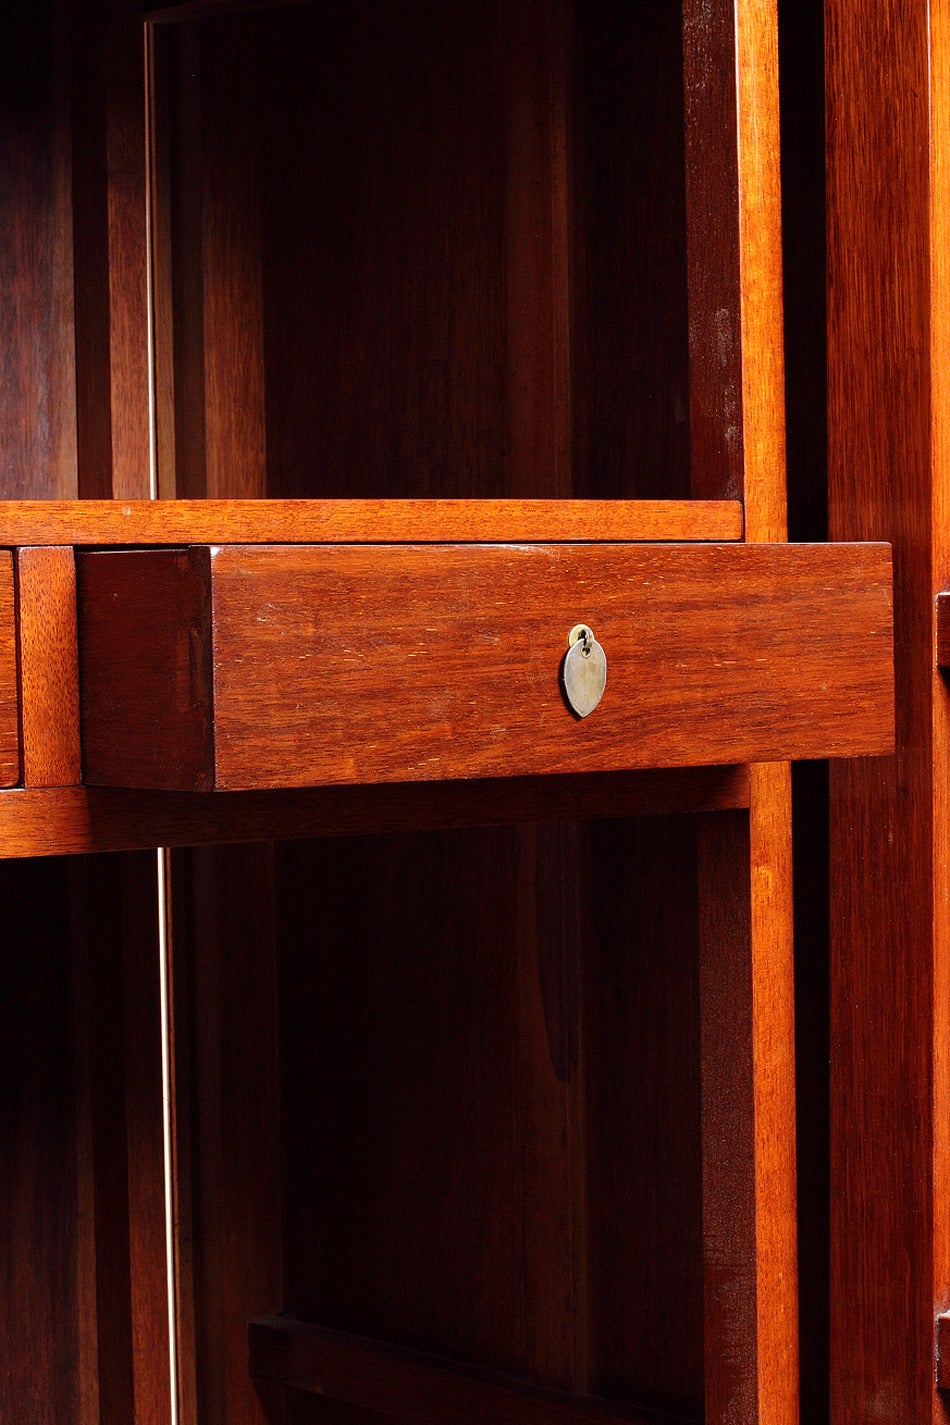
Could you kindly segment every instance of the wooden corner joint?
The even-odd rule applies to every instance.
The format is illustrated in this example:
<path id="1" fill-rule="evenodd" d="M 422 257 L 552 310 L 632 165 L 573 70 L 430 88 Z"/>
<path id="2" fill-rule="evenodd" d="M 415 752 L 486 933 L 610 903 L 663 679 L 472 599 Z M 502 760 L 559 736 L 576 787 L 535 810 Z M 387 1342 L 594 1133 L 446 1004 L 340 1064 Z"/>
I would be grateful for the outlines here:
<path id="1" fill-rule="evenodd" d="M 950 1313 L 941 1313 L 936 1316 L 935 1337 L 935 1363 L 937 1388 L 941 1390 L 950 1390 Z"/>

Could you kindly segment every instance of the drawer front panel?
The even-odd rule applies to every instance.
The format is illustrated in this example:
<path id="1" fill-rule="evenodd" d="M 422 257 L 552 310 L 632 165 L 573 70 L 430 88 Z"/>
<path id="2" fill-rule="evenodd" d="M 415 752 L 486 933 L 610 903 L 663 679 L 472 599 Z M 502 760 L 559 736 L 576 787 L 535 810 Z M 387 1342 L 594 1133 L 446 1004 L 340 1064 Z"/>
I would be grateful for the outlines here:
<path id="1" fill-rule="evenodd" d="M 243 789 L 694 765 L 880 752 L 888 749 L 893 729 L 889 550 L 885 546 L 589 545 L 253 546 L 79 554 L 85 779 L 113 784 Z M 589 718 L 575 718 L 561 691 L 560 671 L 572 626 L 587 623 L 605 650 L 608 668 L 604 698 Z M 125 710 L 106 736 L 110 704 Z M 163 611 L 149 598 L 161 588 Z"/>

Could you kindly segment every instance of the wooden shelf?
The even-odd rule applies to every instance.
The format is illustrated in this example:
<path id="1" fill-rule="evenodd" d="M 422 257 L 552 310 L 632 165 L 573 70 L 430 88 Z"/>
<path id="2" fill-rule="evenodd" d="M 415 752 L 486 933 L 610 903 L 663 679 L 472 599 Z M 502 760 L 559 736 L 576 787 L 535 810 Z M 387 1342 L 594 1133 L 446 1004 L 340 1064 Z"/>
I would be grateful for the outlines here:
<path id="1" fill-rule="evenodd" d="M 735 500 L 390 499 L 262 500 L 166 500 L 0 501 L 0 547 L 32 545 L 161 545 L 176 544 L 477 542 L 734 541 L 742 539 L 742 506 Z"/>
<path id="2" fill-rule="evenodd" d="M 645 1425 L 670 1418 L 629 1404 L 541 1389 L 502 1374 L 481 1372 L 428 1354 L 406 1350 L 280 1316 L 253 1321 L 249 1328 L 250 1368 L 251 1376 L 381 1413 L 389 1418 L 419 1425 L 482 1425 L 487 1420 L 499 1425 L 611 1425 L 611 1421 Z"/>
<path id="3" fill-rule="evenodd" d="M 423 784 L 238 793 L 182 793 L 75 787 L 0 790 L 0 859 L 138 849 L 156 846 L 186 846 L 497 825 L 542 821 L 673 814 L 740 809 L 749 805 L 749 772 L 744 766 L 528 778 L 524 777 Z"/>

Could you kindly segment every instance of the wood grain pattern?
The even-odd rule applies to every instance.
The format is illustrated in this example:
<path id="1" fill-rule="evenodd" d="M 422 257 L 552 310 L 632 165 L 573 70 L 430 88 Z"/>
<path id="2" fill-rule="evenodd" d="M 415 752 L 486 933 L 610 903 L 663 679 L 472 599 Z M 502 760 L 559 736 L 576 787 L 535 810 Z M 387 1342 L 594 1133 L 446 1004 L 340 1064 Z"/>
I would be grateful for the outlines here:
<path id="1" fill-rule="evenodd" d="M 78 563 L 78 599 L 80 638 L 81 718 L 84 781 L 96 784 L 100 765 L 114 765 L 123 784 L 169 789 L 210 790 L 214 784 L 213 698 L 212 694 L 210 552 L 198 546 L 180 551 L 138 551 L 127 564 L 127 556 L 106 554 L 91 559 L 81 554 Z M 127 574 L 118 584 L 113 579 L 117 557 Z M 129 675 L 118 685 L 114 680 L 119 664 L 125 665 Z M 127 735 L 136 727 L 141 730 L 141 741 Z M 104 658 L 95 654 L 109 646 L 113 653 Z"/>
<path id="2" fill-rule="evenodd" d="M 764 1120 L 758 1115 L 753 994 L 753 962 L 756 950 L 752 935 L 749 819 L 739 813 L 702 822 L 698 839 L 700 946 L 700 1003 L 702 1079 L 703 1241 L 705 1323 L 705 1408 L 707 1420 L 759 1421 L 764 1404 L 757 1323 L 759 1304 L 757 1221 L 759 1208 L 756 1159 Z"/>
<path id="3" fill-rule="evenodd" d="M 950 1063 L 945 1007 L 950 981 L 950 886 L 946 873 L 950 815 L 950 696 L 935 663 L 935 593 L 950 586 L 947 466 L 948 414 L 945 367 L 949 312 L 946 252 L 948 37 L 942 6 L 831 2 L 826 8 L 828 202 L 829 537 L 892 539 L 895 562 L 895 683 L 899 715 L 895 758 L 831 767 L 831 1420 L 837 1425 L 883 1412 L 894 1420 L 945 1421 L 947 1412 L 934 1389 L 934 1314 L 950 1306 L 950 1141 L 947 1127 Z"/>
<path id="4" fill-rule="evenodd" d="M 936 1380 L 937 1388 L 943 1390 L 950 1389 L 950 1315 L 942 1313 L 937 1315 L 936 1324 Z"/>
<path id="5" fill-rule="evenodd" d="M 686 765 L 887 750 L 891 738 L 889 556 L 884 548 L 726 546 L 468 547 L 224 547 L 212 550 L 79 553 L 84 773 L 90 784 L 232 789 Z M 608 653 L 608 690 L 595 715 L 578 725 L 561 696 L 557 678 L 568 631 L 583 610 Z M 213 677 L 213 753 L 209 725 Z"/>
<path id="6" fill-rule="evenodd" d="M 162 1148 L 161 1022 L 159 1000 L 156 858 L 153 851 L 120 857 L 83 857 L 46 866 L 67 877 L 70 919 L 68 928 L 76 1082 L 72 1110 L 76 1117 L 78 1182 L 77 1214 L 82 1406 L 78 1425 L 105 1425 L 135 1419 L 167 1425 L 170 1400 Z"/>
<path id="7" fill-rule="evenodd" d="M 0 549 L 0 786 L 11 786 L 17 783 L 20 773 L 20 715 L 18 705 L 15 590 L 12 553 Z"/>
<path id="8" fill-rule="evenodd" d="M 25 787 L 46 787 L 72 785 L 81 782 L 75 558 L 72 547 L 19 548 L 16 552 L 17 614 L 23 773 L 22 778 Z"/>
<path id="9" fill-rule="evenodd" d="M 652 1413 L 616 1403 L 536 1389 L 510 1378 L 471 1372 L 442 1359 L 319 1328 L 284 1316 L 253 1321 L 248 1329 L 251 1376 L 278 1381 L 285 1385 L 383 1413 L 388 1417 L 421 1425 L 480 1425 L 487 1417 L 504 1425 L 604 1425 L 611 1421 L 647 1422 L 659 1418 Z"/>
<path id="10" fill-rule="evenodd" d="M 176 1192 L 181 1404 L 191 1410 L 190 1420 L 222 1425 L 236 1419 L 246 1425 L 271 1425 L 284 1419 L 281 1410 L 270 1411 L 247 1374 L 246 1337 L 248 1318 L 265 1308 L 260 1303 L 284 1299 L 282 1254 L 284 1171 L 283 1127 L 277 1066 L 276 914 L 273 846 L 208 847 L 174 855 L 170 877 L 176 892 L 172 933 L 174 1001 L 172 1012 L 176 1067 L 173 1108 L 179 1181 Z M 205 951 L 219 944 L 228 946 L 227 958 Z"/>
<path id="11" fill-rule="evenodd" d="M 785 427 L 782 286 L 782 203 L 779 161 L 779 65 L 776 3 L 772 0 L 744 0 L 735 9 L 739 262 L 743 496 L 747 539 L 766 542 L 786 539 Z"/>
<path id="12" fill-rule="evenodd" d="M 741 505 L 729 501 L 389 500 L 179 500 L 169 501 L 0 502 L 0 544 L 153 545 L 191 543 L 365 543 L 442 542 L 713 541 L 740 540 L 742 533 Z"/>
<path id="13" fill-rule="evenodd" d="M 142 23 L 133 7 L 111 0 L 90 14 L 73 13 L 71 93 L 73 115 L 72 184 L 75 281 L 76 403 L 78 491 L 82 496 L 131 498 L 148 493 L 149 447 L 147 244 L 145 109 L 142 92 L 144 65 Z"/>
<path id="14" fill-rule="evenodd" d="M 704 1260 L 706 1275 L 706 1418 L 772 1421 L 797 1417 L 796 1335 L 778 1324 L 796 1317 L 794 1027 L 791 892 L 791 831 L 786 809 L 790 771 L 787 763 L 753 767 L 751 813 L 700 819 L 699 860 L 701 946 L 700 965 L 703 1083 Z"/>
<path id="15" fill-rule="evenodd" d="M 734 878 L 732 915 L 740 915 L 748 883 L 751 963 L 748 973 L 735 961 L 735 994 L 747 993 L 748 1041 L 740 1030 L 733 1047 L 751 1060 L 753 1122 L 752 1175 L 738 1188 L 755 1233 L 755 1414 L 761 1425 L 796 1425 L 799 1419 L 798 1268 L 796 1197 L 794 981 L 790 767 L 778 761 L 751 767 L 748 861 L 730 870 L 729 835 L 724 834 L 721 875 Z M 746 539 L 754 542 L 786 539 L 786 506 L 782 284 L 782 204 L 779 163 L 779 84 L 777 8 L 772 0 L 745 0 L 735 8 L 736 131 L 738 188 L 738 251 L 742 410 L 742 486 Z M 728 1382 L 729 1362 L 721 1358 L 711 1367 L 718 1391 Z M 729 944 L 719 943 L 716 953 L 729 965 Z M 729 172 L 712 178 L 719 184 L 731 181 Z M 725 924 L 717 935 L 730 934 Z"/>
<path id="16" fill-rule="evenodd" d="M 684 142 L 683 7 L 664 4 L 617 6 L 613 0 L 589 0 L 573 7 L 574 88 L 554 107 L 567 109 L 569 126 L 570 312 L 572 351 L 569 419 L 573 430 L 572 490 L 575 495 L 628 497 L 689 496 L 691 487 L 689 332 L 686 249 L 687 231 Z M 712 230 L 717 235 L 729 218 L 719 213 Z M 712 480 L 692 493 L 718 493 Z"/>
<path id="17" fill-rule="evenodd" d="M 0 89 L 5 99 L 0 133 L 0 178 L 4 215 L 0 253 L 2 279 L 0 397 L 5 415 L 0 440 L 0 492 L 6 498 L 70 498 L 76 495 L 76 387 L 69 94 L 66 78 L 70 40 L 67 7 L 46 0 L 6 16 L 6 40 L 0 65 Z"/>
<path id="18" fill-rule="evenodd" d="M 692 494 L 738 498 L 743 494 L 743 402 L 739 204 L 739 122 L 737 110 L 736 12 L 746 7 L 712 6 L 702 0 L 688 0 L 683 9 L 683 51 L 688 290 L 689 294 L 689 390 Z"/>
<path id="19" fill-rule="evenodd" d="M 344 836 L 407 829 L 515 824 L 524 821 L 660 815 L 748 806 L 747 769 L 741 767 L 663 770 L 440 783 L 269 792 L 221 793 L 212 798 L 200 793 L 135 792 L 89 787 L 36 790 L 13 789 L 0 795 L 0 858 L 140 849 L 158 844 L 171 846 L 302 837 Z"/>

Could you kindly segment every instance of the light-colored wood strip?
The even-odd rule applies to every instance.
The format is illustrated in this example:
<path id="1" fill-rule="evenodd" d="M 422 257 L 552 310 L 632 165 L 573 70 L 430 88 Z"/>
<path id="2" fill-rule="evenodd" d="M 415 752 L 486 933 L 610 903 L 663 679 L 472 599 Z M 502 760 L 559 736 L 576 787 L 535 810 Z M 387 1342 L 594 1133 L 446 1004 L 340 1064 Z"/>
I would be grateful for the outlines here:
<path id="1" fill-rule="evenodd" d="M 738 137 L 743 486 L 747 540 L 768 542 L 786 539 L 784 381 L 777 15 L 775 0 L 744 0 L 736 6 L 736 53 Z"/>
<path id="2" fill-rule="evenodd" d="M 793 919 L 792 915 L 791 768 L 786 761 L 751 767 L 750 851 L 751 855 L 751 959 L 752 1065 L 755 1126 L 756 1330 L 759 1396 L 758 1425 L 798 1425 L 798 1335 L 789 1325 L 797 1321 L 796 1153 Z"/>
<path id="3" fill-rule="evenodd" d="M 17 552 L 17 578 L 20 698 L 22 729 L 23 783 L 30 788 L 71 785 L 81 782 L 75 564 L 72 546 L 20 548 Z"/>
<path id="4" fill-rule="evenodd" d="M 759 1425 L 797 1425 L 799 1417 L 795 1114 L 794 990 L 791 842 L 791 776 L 787 762 L 752 767 L 749 830 L 752 1085 L 754 1116 L 754 1174 L 756 1398 L 755 1418 Z M 759 543 L 787 538 L 785 452 L 781 202 L 777 8 L 774 0 L 741 0 L 735 7 L 736 38 L 743 481 L 745 539 Z"/>
<path id="5" fill-rule="evenodd" d="M 205 500 L 161 501 L 0 501 L 0 543 L 7 546 L 57 544 L 108 545 L 203 543 L 309 543 L 672 541 L 736 541 L 742 538 L 742 507 L 735 501 L 384 500 Z"/>
<path id="6" fill-rule="evenodd" d="M 498 825 L 547 820 L 633 816 L 726 809 L 748 806 L 749 781 L 746 767 L 710 768 L 424 784 L 275 792 L 195 794 L 140 792 L 85 787 L 0 791 L 0 859 L 146 848 L 159 844 L 173 846 L 289 838 L 341 836 L 419 829 Z"/>

